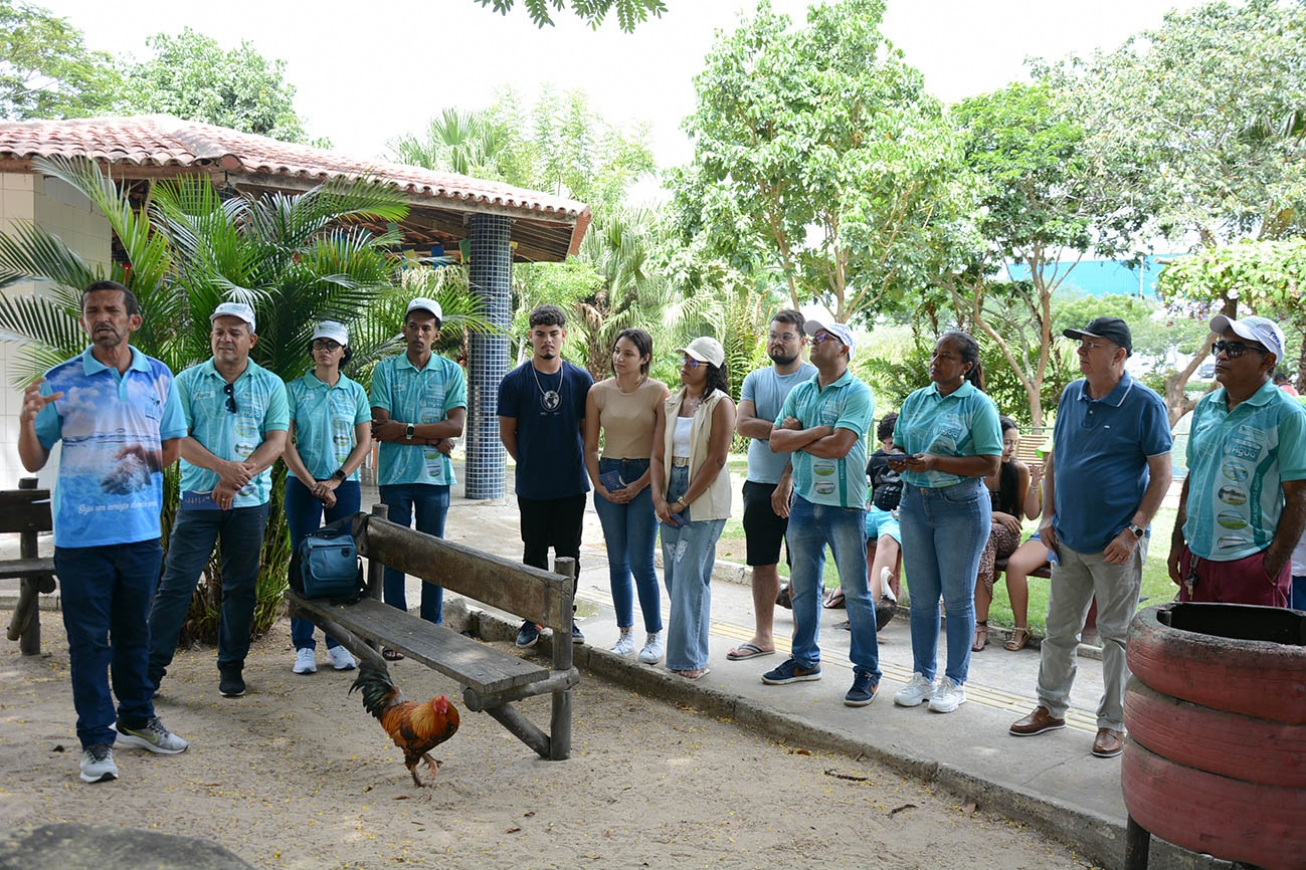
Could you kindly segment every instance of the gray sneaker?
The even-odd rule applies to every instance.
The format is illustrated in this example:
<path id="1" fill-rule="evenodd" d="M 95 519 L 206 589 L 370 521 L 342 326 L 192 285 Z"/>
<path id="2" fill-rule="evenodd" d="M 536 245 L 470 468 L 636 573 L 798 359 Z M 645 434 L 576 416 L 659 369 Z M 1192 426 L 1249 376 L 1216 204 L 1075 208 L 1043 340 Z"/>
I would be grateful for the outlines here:
<path id="1" fill-rule="evenodd" d="M 112 747 L 107 744 L 95 744 L 84 748 L 82 759 L 80 765 L 80 779 L 87 783 L 96 783 L 114 780 L 118 778 L 118 769 L 113 759 Z"/>
<path id="2" fill-rule="evenodd" d="M 169 755 L 185 752 L 188 747 L 188 741 L 170 732 L 156 715 L 148 721 L 143 727 L 136 729 L 125 728 L 120 721 L 114 726 L 119 735 L 118 741 L 124 745 L 141 747 L 153 753 Z"/>

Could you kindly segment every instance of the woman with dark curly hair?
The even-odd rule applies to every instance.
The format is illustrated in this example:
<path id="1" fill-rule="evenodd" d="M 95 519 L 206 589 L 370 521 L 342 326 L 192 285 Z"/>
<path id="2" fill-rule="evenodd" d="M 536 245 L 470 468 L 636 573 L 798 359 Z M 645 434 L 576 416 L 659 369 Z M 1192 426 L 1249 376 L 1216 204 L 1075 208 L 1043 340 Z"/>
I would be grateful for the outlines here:
<path id="1" fill-rule="evenodd" d="M 682 387 L 660 406 L 655 426 L 651 463 L 653 504 L 661 525 L 664 579 L 671 605 L 666 645 L 666 665 L 670 671 L 693 681 L 707 674 L 711 598 L 709 588 L 717 542 L 730 515 L 731 485 L 726 463 L 735 425 L 735 411 L 724 366 L 725 355 L 721 343 L 710 337 L 699 337 L 679 351 L 683 356 L 680 374 Z"/>
<path id="2" fill-rule="evenodd" d="M 988 617 L 994 589 L 996 560 L 1010 558 L 1020 546 L 1022 523 L 1025 513 L 1030 482 L 1029 465 L 1014 457 L 1020 437 L 1017 425 L 1010 417 L 999 416 L 1004 446 L 999 471 L 983 479 L 991 501 L 991 531 L 982 555 L 975 587 L 975 603 L 976 625 L 972 651 L 979 652 L 985 648 L 988 637 Z M 1023 576 L 1019 578 L 1019 588 L 1008 575 L 1008 587 L 1016 623 L 1016 640 L 1020 640 L 1020 647 L 1028 637 L 1027 612 L 1028 591 Z M 1029 518 L 1036 519 L 1040 513 L 1036 510 Z"/>

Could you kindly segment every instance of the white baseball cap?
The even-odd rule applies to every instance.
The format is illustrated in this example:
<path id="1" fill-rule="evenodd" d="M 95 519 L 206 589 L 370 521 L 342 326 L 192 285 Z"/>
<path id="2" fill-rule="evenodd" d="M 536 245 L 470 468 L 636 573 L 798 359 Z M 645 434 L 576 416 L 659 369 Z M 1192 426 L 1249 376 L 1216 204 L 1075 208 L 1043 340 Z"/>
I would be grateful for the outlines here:
<path id="1" fill-rule="evenodd" d="M 416 310 L 423 310 L 433 314 L 438 322 L 442 323 L 443 319 L 442 309 L 438 302 L 432 299 L 424 297 L 416 297 L 408 305 L 404 316 L 406 316 Z"/>
<path id="2" fill-rule="evenodd" d="M 311 341 L 320 338 L 326 338 L 334 341 L 343 346 L 348 344 L 348 330 L 343 324 L 333 321 L 321 321 L 317 325 L 311 337 Z"/>
<path id="3" fill-rule="evenodd" d="M 1275 354 L 1276 360 L 1283 361 L 1285 354 L 1285 337 L 1279 326 L 1267 318 L 1256 316 L 1249 316 L 1240 320 L 1232 319 L 1224 315 L 1218 315 L 1210 321 L 1209 327 L 1215 334 L 1221 334 L 1230 329 L 1241 338 L 1259 343 Z"/>
<path id="4" fill-rule="evenodd" d="M 832 321 L 827 323 L 810 319 L 806 319 L 804 325 L 804 331 L 809 336 L 814 336 L 822 331 L 826 331 L 838 338 L 844 346 L 848 347 L 848 359 L 852 358 L 855 351 L 855 340 L 850 329 L 847 325 Z"/>
<path id="5" fill-rule="evenodd" d="M 724 364 L 725 354 L 723 347 L 716 339 L 707 336 L 694 339 L 685 347 L 676 350 L 700 362 L 707 362 L 719 368 Z"/>
<path id="6" fill-rule="evenodd" d="M 255 333 L 255 315 L 252 307 L 244 303 L 234 302 L 225 302 L 218 305 L 210 316 L 211 324 L 219 317 L 226 316 L 235 317 L 245 322 L 248 326 L 251 333 Z"/>

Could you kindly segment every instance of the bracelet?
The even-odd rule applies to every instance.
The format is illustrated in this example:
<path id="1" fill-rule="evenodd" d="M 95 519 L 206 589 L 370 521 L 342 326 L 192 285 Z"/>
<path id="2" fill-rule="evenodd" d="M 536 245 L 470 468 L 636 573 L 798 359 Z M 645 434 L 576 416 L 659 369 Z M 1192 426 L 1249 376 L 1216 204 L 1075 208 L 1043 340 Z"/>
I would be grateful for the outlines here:
<path id="1" fill-rule="evenodd" d="M 680 504 L 683 507 L 687 507 L 688 503 L 683 495 L 677 498 L 676 503 Z"/>

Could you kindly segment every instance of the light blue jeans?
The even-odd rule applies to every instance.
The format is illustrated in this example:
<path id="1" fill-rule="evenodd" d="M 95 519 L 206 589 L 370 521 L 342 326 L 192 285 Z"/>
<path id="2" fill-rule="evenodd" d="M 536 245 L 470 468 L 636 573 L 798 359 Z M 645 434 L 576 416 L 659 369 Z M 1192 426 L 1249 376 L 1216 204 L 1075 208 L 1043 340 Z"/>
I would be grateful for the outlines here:
<path id="1" fill-rule="evenodd" d="M 874 605 L 869 591 L 866 558 L 866 511 L 862 508 L 845 508 L 813 503 L 796 494 L 792 501 L 786 538 L 791 556 L 790 584 L 795 625 L 792 643 L 792 656 L 801 667 L 810 668 L 820 664 L 820 652 L 817 639 L 821 609 L 821 595 L 826 544 L 830 546 L 837 567 L 851 629 L 850 658 L 856 671 L 870 674 L 877 684 L 880 678 Z"/>
<path id="2" fill-rule="evenodd" d="M 969 478 L 952 486 L 931 489 L 905 483 L 900 512 L 903 557 L 910 598 L 910 621 L 915 671 L 932 680 L 935 676 L 940 623 L 940 596 L 946 607 L 947 660 L 945 674 L 958 684 L 966 682 L 975 626 L 974 589 L 979 564 L 991 526 L 991 499 L 980 478 Z"/>
<path id="3" fill-rule="evenodd" d="M 623 629 L 634 626 L 633 603 L 637 590 L 645 629 L 649 633 L 660 632 L 663 627 L 660 611 L 660 593 L 654 558 L 658 524 L 653 506 L 651 487 L 646 487 L 628 503 L 616 504 L 595 492 L 594 497 L 595 510 L 602 525 L 609 563 L 610 584 L 618 626 Z M 599 472 L 620 471 L 623 480 L 636 480 L 648 470 L 649 459 L 601 459 Z"/>
<path id="4" fill-rule="evenodd" d="M 677 515 L 689 520 L 679 528 L 661 523 L 661 536 L 665 581 L 670 603 L 670 616 L 666 646 L 666 667 L 671 670 L 696 670 L 706 667 L 708 661 L 711 599 L 710 582 L 715 559 L 716 544 L 724 528 L 725 519 L 693 521 L 691 515 L 692 505 Z M 688 467 L 673 466 L 667 496 L 668 502 L 673 502 L 687 491 L 689 483 Z"/>

